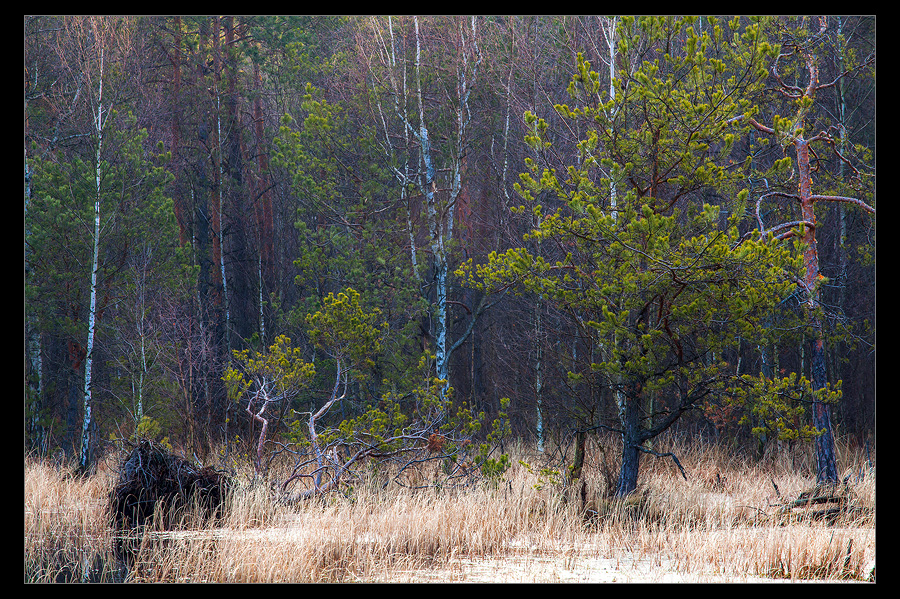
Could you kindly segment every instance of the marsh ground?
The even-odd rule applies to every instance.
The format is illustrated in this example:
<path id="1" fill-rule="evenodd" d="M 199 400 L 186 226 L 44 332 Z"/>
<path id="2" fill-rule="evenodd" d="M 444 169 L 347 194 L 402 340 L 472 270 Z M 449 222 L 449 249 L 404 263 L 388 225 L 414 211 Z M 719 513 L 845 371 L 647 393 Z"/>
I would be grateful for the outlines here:
<path id="1" fill-rule="evenodd" d="M 685 481 L 668 460 L 647 460 L 642 468 L 641 493 L 626 502 L 609 501 L 604 486 L 609 474 L 600 445 L 593 446 L 584 474 L 588 491 L 584 505 L 567 493 L 546 468 L 541 475 L 534 466 L 547 458 L 518 447 L 502 484 L 439 492 L 360 484 L 350 496 L 277 509 L 261 486 L 241 485 L 232 498 L 227 520 L 214 528 L 201 526 L 175 532 L 148 533 L 141 538 L 132 569 L 122 569 L 111 555 L 113 533 L 105 523 L 106 498 L 115 478 L 115 460 L 107 460 L 92 477 L 78 478 L 61 466 L 30 459 L 25 460 L 25 582 L 66 580 L 160 582 L 353 582 L 392 583 L 702 582 L 869 581 L 875 558 L 875 471 L 872 458 L 843 445 L 839 462 L 849 483 L 842 489 L 848 509 L 827 522 L 806 512 L 783 510 L 785 503 L 813 485 L 808 453 L 796 448 L 750 460 L 714 446 L 674 442 L 666 450 L 678 451 L 689 478 Z"/>

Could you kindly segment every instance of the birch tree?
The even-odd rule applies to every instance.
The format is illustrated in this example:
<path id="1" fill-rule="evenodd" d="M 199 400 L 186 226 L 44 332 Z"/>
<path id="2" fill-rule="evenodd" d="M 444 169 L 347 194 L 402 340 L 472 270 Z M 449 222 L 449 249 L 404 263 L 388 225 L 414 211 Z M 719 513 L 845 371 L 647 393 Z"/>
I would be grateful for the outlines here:
<path id="1" fill-rule="evenodd" d="M 375 116 L 382 129 L 383 148 L 405 199 L 409 202 L 407 224 L 409 235 L 409 250 L 414 272 L 419 276 L 419 251 L 412 216 L 416 209 L 408 195 L 410 187 L 416 190 L 421 201 L 428 249 L 431 257 L 431 277 L 421 280 L 424 296 L 433 289 L 431 330 L 437 379 L 445 381 L 444 388 L 449 387 L 450 355 L 471 332 L 475 317 L 486 309 L 484 303 L 476 309 L 471 323 L 461 338 L 450 340 L 449 313 L 452 266 L 452 247 L 455 237 L 457 203 L 465 183 L 467 154 L 471 133 L 470 95 L 478 80 L 482 57 L 478 42 L 476 17 L 450 19 L 445 23 L 429 20 L 428 37 L 417 16 L 412 18 L 412 39 L 396 39 L 393 21 L 389 16 L 386 24 L 374 17 L 371 23 L 375 58 L 369 64 L 372 82 L 381 89 L 375 89 Z M 436 67 L 430 67 L 429 60 L 439 64 L 448 50 L 452 59 L 445 67 L 450 75 L 443 83 Z M 431 106 L 435 94 L 442 94 L 441 108 L 436 112 Z M 433 41 L 440 32 L 447 36 L 442 46 Z M 433 79 L 443 84 L 443 92 L 428 85 Z M 411 163 L 411 149 L 417 153 L 418 165 Z M 411 56 L 407 55 L 406 41 L 411 45 Z"/>
<path id="2" fill-rule="evenodd" d="M 83 374 L 81 379 L 78 460 L 81 469 L 89 468 L 91 460 L 97 387 L 94 379 L 101 322 L 114 311 L 120 275 L 130 258 L 129 227 L 144 218 L 162 218 L 172 207 L 160 194 L 168 179 L 160 168 L 150 164 L 150 156 L 143 147 L 147 131 L 138 129 L 125 99 L 133 88 L 133 78 L 138 70 L 133 63 L 133 24 L 129 19 L 84 17 L 62 18 L 56 48 L 64 85 L 75 90 L 69 105 L 71 113 L 65 125 L 70 142 L 65 152 L 52 147 L 36 164 L 27 242 L 41 262 L 42 278 L 64 296 L 71 299 L 68 330 L 75 365 Z M 164 231 L 160 227 L 145 223 L 149 230 Z"/>
<path id="3" fill-rule="evenodd" d="M 90 237 L 92 244 L 90 264 L 90 279 L 84 364 L 81 438 L 79 456 L 79 465 L 82 470 L 89 466 L 91 458 L 93 423 L 93 383 L 92 376 L 98 312 L 98 275 L 100 268 L 100 245 L 102 217 L 101 208 L 103 199 L 105 136 L 110 117 L 113 113 L 114 94 L 109 93 L 108 70 L 128 49 L 129 24 L 127 20 L 97 17 L 68 19 L 66 26 L 69 31 L 69 39 L 75 43 L 73 55 L 67 53 L 59 58 L 69 64 L 70 77 L 78 81 L 84 91 L 84 98 L 91 115 L 91 144 L 93 148 L 93 169 L 94 179 L 92 224 Z"/>
<path id="4" fill-rule="evenodd" d="M 42 43 L 46 35 L 43 23 L 44 17 L 26 16 L 24 31 L 26 53 L 25 68 L 25 143 L 24 153 L 25 281 L 26 308 L 25 313 L 27 382 L 26 409 L 28 420 L 26 427 L 33 447 L 43 454 L 49 450 L 49 434 L 42 419 L 47 416 L 44 404 L 43 328 L 30 292 L 33 288 L 33 246 L 30 242 L 32 234 L 30 216 L 34 191 L 34 180 L 35 174 L 34 159 L 44 153 L 36 150 L 45 143 L 49 149 L 55 147 L 57 136 L 39 141 L 44 135 L 43 127 L 34 124 L 32 115 L 37 111 L 39 121 L 46 112 L 55 116 L 61 113 L 55 110 L 46 110 L 46 106 L 53 106 L 52 98 L 55 64 L 52 50 L 48 51 L 48 44 Z M 52 125 L 45 130 L 54 131 Z M 54 130 L 59 131 L 58 121 Z"/>
<path id="5" fill-rule="evenodd" d="M 103 135 L 110 111 L 110 106 L 104 106 L 103 84 L 104 80 L 104 54 L 109 52 L 105 38 L 104 24 L 91 18 L 86 36 L 94 37 L 93 46 L 87 51 L 96 57 L 96 70 L 93 74 L 91 69 L 85 69 L 85 73 L 95 75 L 95 81 L 86 82 L 88 86 L 95 85 L 95 106 L 96 116 L 93 122 L 93 132 L 95 136 L 95 189 L 93 223 L 93 247 L 91 263 L 91 277 L 85 364 L 83 409 L 80 458 L 80 467 L 85 470 L 90 462 L 92 415 L 92 378 L 93 352 L 97 311 L 97 277 L 99 266 L 99 255 L 101 224 L 101 199 L 102 195 L 101 180 L 101 160 L 103 153 Z"/>

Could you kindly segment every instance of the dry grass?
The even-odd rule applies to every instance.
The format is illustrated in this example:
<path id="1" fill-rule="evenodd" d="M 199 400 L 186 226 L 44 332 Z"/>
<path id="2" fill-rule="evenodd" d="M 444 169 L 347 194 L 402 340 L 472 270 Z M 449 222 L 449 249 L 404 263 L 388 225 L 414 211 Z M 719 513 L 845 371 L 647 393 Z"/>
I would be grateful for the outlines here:
<path id="1" fill-rule="evenodd" d="M 72 477 L 66 469 L 31 460 L 25 462 L 25 581 L 252 582 L 439 582 L 660 581 L 866 580 L 875 557 L 875 472 L 861 469 L 862 459 L 843 448 L 838 462 L 850 476 L 849 501 L 858 511 L 831 524 L 779 515 L 776 504 L 812 486 L 807 454 L 801 451 L 774 453 L 758 462 L 733 456 L 719 447 L 672 442 L 655 449 L 677 452 L 690 478 L 685 482 L 670 460 L 644 458 L 640 493 L 622 503 L 608 499 L 605 487 L 608 477 L 599 444 L 590 448 L 585 474 L 588 485 L 585 516 L 577 493 L 568 493 L 520 464 L 519 459 L 536 466 L 543 458 L 519 449 L 502 484 L 454 491 L 383 489 L 373 481 L 357 485 L 350 497 L 335 496 L 290 507 L 276 507 L 264 486 L 243 484 L 232 497 L 226 522 L 215 529 L 196 525 L 176 532 L 145 533 L 131 570 L 120 569 L 111 555 L 112 533 L 106 524 L 105 499 L 115 479 L 107 465 L 86 480 Z"/>
<path id="2" fill-rule="evenodd" d="M 26 582 L 109 581 L 117 576 L 110 569 L 115 562 L 109 559 L 113 533 L 106 524 L 106 496 L 113 483 L 113 475 L 102 465 L 92 477 L 74 477 L 72 469 L 26 458 L 24 482 L 25 510 L 24 514 L 25 552 L 24 566 Z"/>

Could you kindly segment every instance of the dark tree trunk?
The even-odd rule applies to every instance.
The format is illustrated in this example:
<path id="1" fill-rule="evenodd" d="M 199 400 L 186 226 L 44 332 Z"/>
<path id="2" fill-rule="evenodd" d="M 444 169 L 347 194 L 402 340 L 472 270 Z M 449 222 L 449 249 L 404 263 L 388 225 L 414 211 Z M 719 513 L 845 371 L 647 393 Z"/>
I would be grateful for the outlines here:
<path id="1" fill-rule="evenodd" d="M 817 430 L 825 430 L 824 434 L 817 436 L 815 441 L 817 464 L 817 483 L 822 484 L 836 483 L 838 479 L 836 464 L 835 447 L 831 421 L 831 410 L 829 405 L 820 401 L 814 400 L 812 407 L 812 415 L 813 423 Z M 812 377 L 813 385 L 816 390 L 826 388 L 826 376 L 824 344 L 823 340 L 820 336 L 812 342 L 813 347 L 812 360 Z"/>
<path id="2" fill-rule="evenodd" d="M 640 410 L 641 400 L 640 396 L 627 398 L 625 405 L 625 411 L 623 424 L 621 466 L 615 495 L 620 498 L 628 495 L 636 490 L 639 470 L 640 446 L 643 440 L 640 424 Z"/>
<path id="3" fill-rule="evenodd" d="M 570 483 L 578 480 L 581 476 L 585 458 L 586 430 L 578 430 L 576 433 L 576 443 L 574 459 L 570 470 L 569 477 Z"/>

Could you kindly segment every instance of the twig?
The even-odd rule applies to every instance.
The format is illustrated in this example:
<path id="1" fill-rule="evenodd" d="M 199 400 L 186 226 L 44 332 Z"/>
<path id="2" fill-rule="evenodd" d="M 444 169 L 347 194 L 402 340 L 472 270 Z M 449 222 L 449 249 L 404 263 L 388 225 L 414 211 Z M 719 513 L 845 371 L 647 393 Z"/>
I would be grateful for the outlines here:
<path id="1" fill-rule="evenodd" d="M 657 457 L 671 457 L 679 469 L 683 477 L 687 481 L 688 479 L 684 469 L 680 462 L 675 454 L 671 452 L 661 453 L 648 449 L 640 445 L 635 446 L 641 451 Z"/>
<path id="2" fill-rule="evenodd" d="M 779 490 L 777 485 L 772 477 L 771 481 L 774 488 L 777 496 L 779 500 L 783 500 Z"/>

